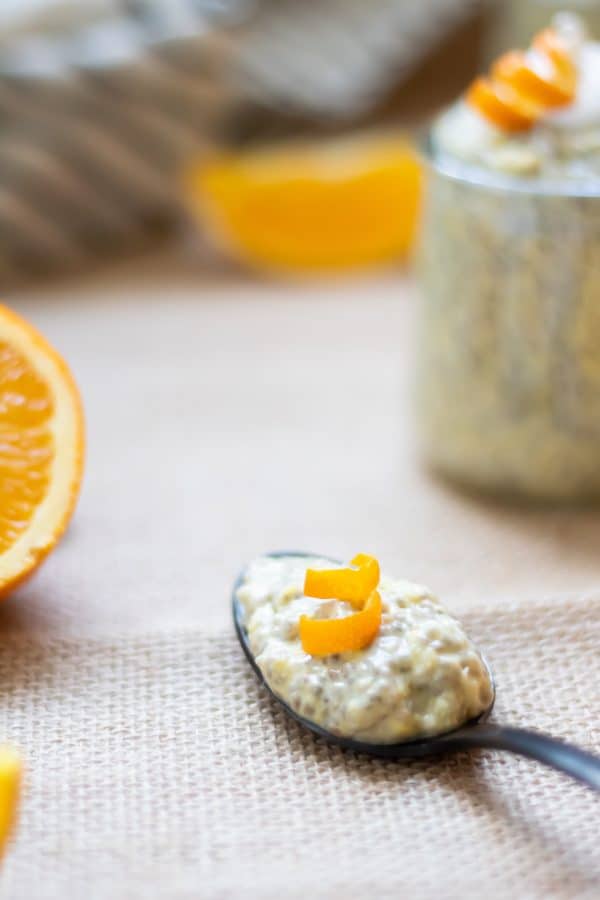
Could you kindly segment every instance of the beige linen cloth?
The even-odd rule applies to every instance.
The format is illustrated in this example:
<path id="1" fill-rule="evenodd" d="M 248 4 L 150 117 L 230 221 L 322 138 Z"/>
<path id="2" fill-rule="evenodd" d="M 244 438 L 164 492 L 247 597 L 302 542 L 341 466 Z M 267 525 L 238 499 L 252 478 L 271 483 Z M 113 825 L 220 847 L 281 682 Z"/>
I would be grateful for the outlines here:
<path id="1" fill-rule="evenodd" d="M 310 285 L 263 284 L 231 275 L 196 279 L 184 259 L 123 267 L 75 282 L 13 295 L 8 300 L 42 327 L 70 359 L 83 390 L 89 424 L 89 470 L 80 506 L 66 540 L 35 579 L 0 608 L 0 735 L 22 747 L 29 771 L 20 827 L 0 877 L 0 896 L 18 900 L 57 898 L 243 898 L 432 898 L 598 898 L 600 894 L 599 796 L 534 763 L 489 751 L 407 763 L 377 762 L 330 748 L 285 719 L 256 683 L 236 643 L 229 620 L 229 590 L 236 571 L 253 555 L 276 547 L 307 548 L 346 558 L 358 551 L 376 552 L 387 569 L 433 585 L 485 650 L 498 679 L 497 720 L 544 729 L 600 752 L 600 592 L 600 522 L 595 512 L 521 511 L 467 498 L 430 479 L 415 460 L 406 391 L 413 337 L 413 288 L 401 275 Z"/>

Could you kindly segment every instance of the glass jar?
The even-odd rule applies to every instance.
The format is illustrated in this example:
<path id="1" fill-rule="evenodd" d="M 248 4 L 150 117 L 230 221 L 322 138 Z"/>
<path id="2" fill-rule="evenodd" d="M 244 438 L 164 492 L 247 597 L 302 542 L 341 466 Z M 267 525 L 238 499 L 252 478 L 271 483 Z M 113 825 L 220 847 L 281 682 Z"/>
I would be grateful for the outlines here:
<path id="1" fill-rule="evenodd" d="M 488 491 L 547 500 L 575 500 L 600 498 L 600 182 L 515 178 L 429 154 L 427 199 L 425 207 L 420 265 L 422 284 L 418 354 L 418 413 L 422 448 L 428 461 L 436 469 L 467 484 Z"/>

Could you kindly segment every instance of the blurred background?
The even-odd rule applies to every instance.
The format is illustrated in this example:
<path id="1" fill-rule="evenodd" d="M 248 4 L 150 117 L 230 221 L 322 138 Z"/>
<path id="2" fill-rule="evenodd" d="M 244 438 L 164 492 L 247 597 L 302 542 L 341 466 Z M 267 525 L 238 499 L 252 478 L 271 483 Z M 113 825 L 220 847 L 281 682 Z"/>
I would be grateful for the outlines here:
<path id="1" fill-rule="evenodd" d="M 312 218 L 332 204 L 321 183 L 343 180 L 333 138 L 385 129 L 385 136 L 417 131 L 435 109 L 453 99 L 478 67 L 491 30 L 509 27 L 510 7 L 499 11 L 478 0 L 370 0 L 112 0 L 4 0 L 0 6 L 0 287 L 83 267 L 166 240 L 191 241 L 204 265 L 240 260 L 265 268 L 337 268 L 405 258 L 418 201 L 418 177 L 404 144 L 370 144 L 371 154 L 343 143 L 348 180 L 381 175 L 373 192 L 373 215 L 383 194 L 407 190 L 407 208 L 395 217 L 402 234 L 375 234 L 370 247 L 349 248 L 344 258 L 333 248 L 331 258 L 303 259 L 301 248 Z M 250 147 L 281 144 L 284 152 L 261 167 L 259 161 L 240 172 Z M 338 191 L 339 217 L 365 230 L 347 187 Z M 324 160 L 313 143 L 301 156 L 286 153 L 290 139 L 312 140 L 335 155 Z M 260 230 L 261 214 L 267 231 L 292 230 L 285 250 L 274 248 Z M 256 216 L 257 192 L 262 210 L 265 171 L 272 182 L 266 210 Z M 307 180 L 317 183 L 312 201 L 291 187 Z M 252 209 L 237 220 L 231 195 Z"/>
<path id="2" fill-rule="evenodd" d="M 419 174 L 407 143 L 390 141 L 400 135 L 416 136 L 433 112 L 457 95 L 489 55 L 500 48 L 525 42 L 561 5 L 583 12 L 594 31 L 600 25 L 600 4 L 593 0 L 556 3 L 552 0 L 506 0 L 497 4 L 480 0 L 258 0 L 3 0 L 0 9 L 0 288 L 55 272 L 82 268 L 103 259 L 131 253 L 156 241 L 190 236 L 203 266 L 231 260 L 263 269 L 293 270 L 350 268 L 402 260 L 409 254 L 420 200 Z M 366 143 L 337 145 L 335 137 L 365 133 L 377 138 Z M 369 230 L 374 217 L 385 223 L 365 245 L 358 236 Z M 305 244 L 316 219 L 324 225 L 309 248 Z M 250 148 L 266 145 L 275 155 L 264 156 Z M 383 144 L 377 140 L 378 129 L 386 130 Z"/>

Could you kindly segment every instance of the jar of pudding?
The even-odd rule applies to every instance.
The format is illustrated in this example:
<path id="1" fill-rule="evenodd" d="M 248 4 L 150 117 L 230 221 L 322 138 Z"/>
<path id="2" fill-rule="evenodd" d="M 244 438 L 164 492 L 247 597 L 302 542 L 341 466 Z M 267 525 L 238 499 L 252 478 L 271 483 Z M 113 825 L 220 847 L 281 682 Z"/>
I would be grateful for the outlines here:
<path id="1" fill-rule="evenodd" d="M 522 74 L 513 80 L 497 66 L 434 124 L 428 144 L 428 182 L 420 264 L 422 287 L 418 352 L 418 412 L 421 447 L 433 468 L 466 484 L 487 491 L 542 500 L 584 500 L 600 498 L 600 44 L 578 35 L 571 22 L 567 31 L 554 30 L 556 46 L 568 48 L 577 79 L 571 98 L 549 107 L 535 95 L 536 79 Z M 540 47 L 512 61 L 514 66 L 531 66 L 540 79 L 558 77 L 550 60 L 535 59 Z"/>

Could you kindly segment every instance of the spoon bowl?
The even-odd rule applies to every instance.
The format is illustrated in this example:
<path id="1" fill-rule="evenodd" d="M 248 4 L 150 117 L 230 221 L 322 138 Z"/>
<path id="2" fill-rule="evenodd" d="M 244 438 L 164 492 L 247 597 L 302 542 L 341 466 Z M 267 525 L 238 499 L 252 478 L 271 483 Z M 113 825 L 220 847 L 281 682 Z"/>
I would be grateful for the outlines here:
<path id="1" fill-rule="evenodd" d="M 492 683 L 492 700 L 485 710 L 456 729 L 432 736 L 391 743 L 369 743 L 333 733 L 298 713 L 269 686 L 252 652 L 244 622 L 244 611 L 237 597 L 237 591 L 244 581 L 246 568 L 237 578 L 233 588 L 232 601 L 233 620 L 237 636 L 246 657 L 259 680 L 274 700 L 281 705 L 287 714 L 302 726 L 331 744 L 352 751 L 370 756 L 389 759 L 418 758 L 466 749 L 487 748 L 504 750 L 537 760 L 561 771 L 592 788 L 600 791 L 600 758 L 557 739 L 529 730 L 494 724 L 487 721 L 494 704 L 496 692 L 492 671 L 486 659 L 480 654 Z M 320 555 L 297 551 L 276 551 L 264 555 L 271 558 L 285 557 L 308 558 Z M 338 560 L 320 556 L 338 565 Z"/>

